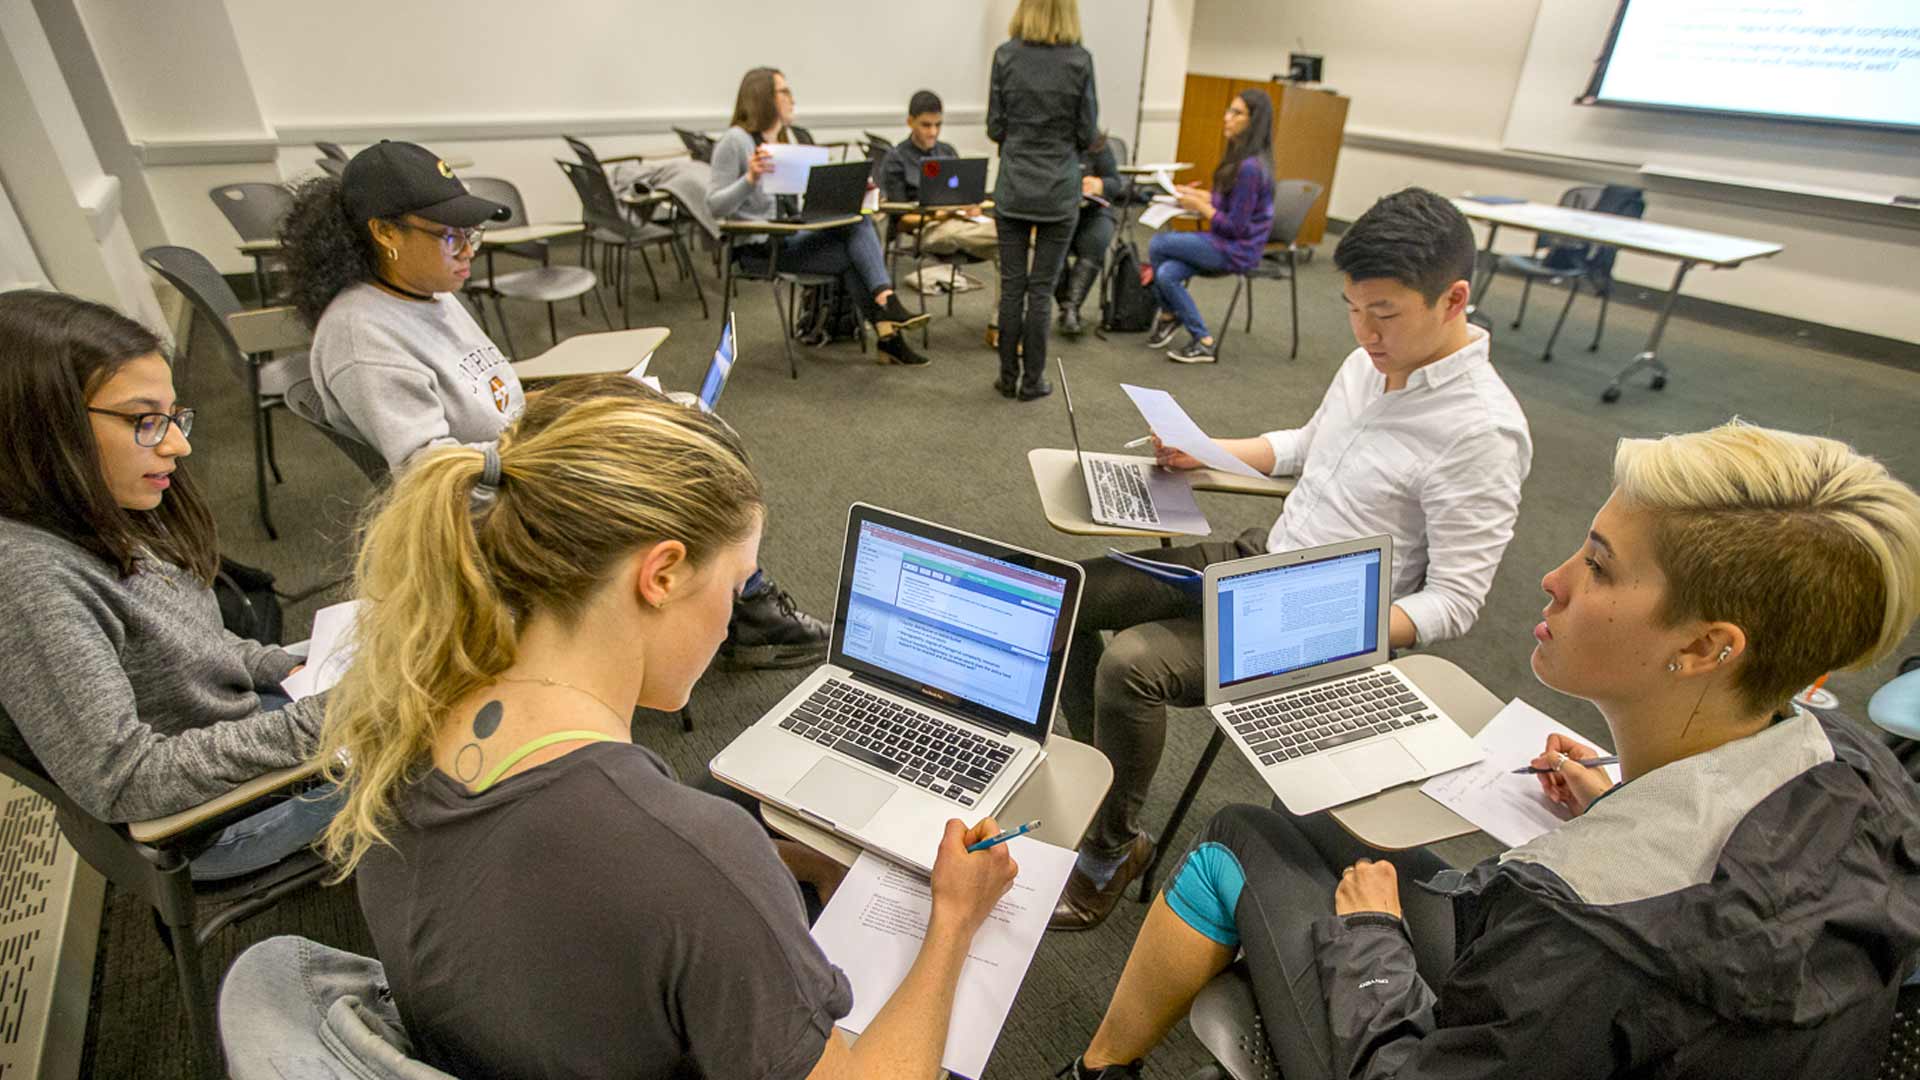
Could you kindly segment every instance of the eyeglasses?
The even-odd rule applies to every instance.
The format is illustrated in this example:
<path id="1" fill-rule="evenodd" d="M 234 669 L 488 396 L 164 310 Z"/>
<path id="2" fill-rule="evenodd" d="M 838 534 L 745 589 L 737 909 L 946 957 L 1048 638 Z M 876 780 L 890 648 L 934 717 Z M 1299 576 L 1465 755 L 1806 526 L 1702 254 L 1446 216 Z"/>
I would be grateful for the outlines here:
<path id="1" fill-rule="evenodd" d="M 167 436 L 170 426 L 177 426 L 183 438 L 190 436 L 196 412 L 193 408 L 180 409 L 171 414 L 158 412 L 131 413 L 88 407 L 87 412 L 117 417 L 131 422 L 134 429 L 134 442 L 141 447 L 154 447 L 160 445 Z"/>
<path id="2" fill-rule="evenodd" d="M 450 228 L 445 231 L 419 226 L 403 220 L 394 222 L 406 229 L 438 237 L 441 242 L 444 253 L 449 256 L 455 255 L 464 247 L 476 252 L 480 249 L 485 227 L 459 228 Z"/>

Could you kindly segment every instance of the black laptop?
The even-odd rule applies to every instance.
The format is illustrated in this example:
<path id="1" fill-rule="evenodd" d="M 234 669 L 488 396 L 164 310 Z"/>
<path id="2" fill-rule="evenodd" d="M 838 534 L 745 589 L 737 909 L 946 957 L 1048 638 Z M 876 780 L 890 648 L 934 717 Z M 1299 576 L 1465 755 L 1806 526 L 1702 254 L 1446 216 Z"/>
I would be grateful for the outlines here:
<path id="1" fill-rule="evenodd" d="M 796 214 L 784 214 L 772 220 L 787 224 L 802 224 L 859 214 L 865 194 L 871 163 L 859 162 L 814 165 L 809 171 L 806 191 L 801 210 Z"/>
<path id="2" fill-rule="evenodd" d="M 984 157 L 973 158 L 923 159 L 919 188 L 921 205 L 930 207 L 943 206 L 970 206 L 980 204 L 985 199 L 988 159 Z"/>

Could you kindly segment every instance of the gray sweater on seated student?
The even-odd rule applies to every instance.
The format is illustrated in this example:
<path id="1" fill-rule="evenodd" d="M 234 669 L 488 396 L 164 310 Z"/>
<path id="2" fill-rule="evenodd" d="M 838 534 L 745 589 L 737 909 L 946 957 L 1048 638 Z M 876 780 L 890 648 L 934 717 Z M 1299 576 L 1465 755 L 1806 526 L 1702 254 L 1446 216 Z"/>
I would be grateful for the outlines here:
<path id="1" fill-rule="evenodd" d="M 491 444 L 525 407 L 525 395 L 511 365 L 455 296 L 438 294 L 432 302 L 408 300 L 361 282 L 342 291 L 326 309 L 316 327 L 310 353 L 311 372 L 328 425 L 356 435 L 380 451 L 395 471 L 420 450 L 432 445 Z"/>
<path id="2" fill-rule="evenodd" d="M 0 683 L 0 745 L 11 755 L 31 754 L 68 795 L 94 816 L 111 821 L 142 821 L 193 807 L 263 773 L 297 764 L 314 753 L 324 706 L 319 697 L 305 699 L 277 712 L 260 712 L 259 690 L 275 689 L 299 661 L 282 649 L 239 638 L 224 628 L 213 591 L 179 567 L 144 559 L 129 579 L 99 557 L 46 530 L 0 516 L 0 653 L 6 664 Z"/>

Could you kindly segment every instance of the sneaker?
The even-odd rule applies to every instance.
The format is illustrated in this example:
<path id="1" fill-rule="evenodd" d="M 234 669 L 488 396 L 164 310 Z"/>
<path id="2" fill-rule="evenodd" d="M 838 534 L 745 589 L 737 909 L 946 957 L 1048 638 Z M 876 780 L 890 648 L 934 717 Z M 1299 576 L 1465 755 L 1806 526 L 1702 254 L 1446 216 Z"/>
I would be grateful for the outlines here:
<path id="1" fill-rule="evenodd" d="M 728 670 L 774 669 L 807 666 L 824 661 L 828 653 L 829 628 L 819 620 L 798 609 L 790 595 L 768 579 L 756 593 L 741 596 L 735 602 L 726 640 L 719 651 L 721 665 Z"/>
<path id="2" fill-rule="evenodd" d="M 1176 319 L 1161 317 L 1155 323 L 1146 342 L 1146 347 L 1153 349 L 1164 349 L 1170 344 L 1180 329 L 1180 325 Z"/>
<path id="3" fill-rule="evenodd" d="M 879 338 L 876 343 L 880 363 L 907 366 L 922 366 L 929 363 L 930 359 L 913 349 L 907 340 L 907 334 L 900 332 L 896 332 L 889 336 Z"/>
<path id="4" fill-rule="evenodd" d="M 1200 338 L 1190 338 L 1189 342 L 1181 349 L 1168 351 L 1166 355 L 1175 362 L 1186 364 L 1194 364 L 1213 363 L 1217 361 L 1216 346 L 1203 344 Z"/>

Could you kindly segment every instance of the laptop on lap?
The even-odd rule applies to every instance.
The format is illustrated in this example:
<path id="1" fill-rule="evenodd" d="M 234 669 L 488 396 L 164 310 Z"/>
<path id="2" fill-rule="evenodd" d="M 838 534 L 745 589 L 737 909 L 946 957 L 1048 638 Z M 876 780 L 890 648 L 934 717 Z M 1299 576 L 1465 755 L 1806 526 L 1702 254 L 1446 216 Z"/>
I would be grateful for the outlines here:
<path id="1" fill-rule="evenodd" d="M 850 508 L 828 660 L 709 763 L 714 777 L 898 862 L 930 871 L 948 818 L 972 821 L 999 812 L 1043 759 L 1081 590 L 1082 572 L 1078 565 L 857 502 Z"/>
<path id="2" fill-rule="evenodd" d="M 986 197 L 988 158 L 927 158 L 922 162 L 919 189 L 921 205 L 928 207 L 969 206 L 980 204 Z"/>
<path id="3" fill-rule="evenodd" d="M 1388 662 L 1391 594 L 1391 538 L 1377 536 L 1325 546 L 1217 563 L 1206 568 L 1202 585 L 1206 701 L 1213 718 L 1286 806 L 1294 814 L 1312 813 L 1480 761 L 1484 754 L 1447 714 Z"/>
<path id="4" fill-rule="evenodd" d="M 1206 536 L 1211 530 L 1187 480 L 1175 472 L 1156 466 L 1151 459 L 1121 455 L 1083 452 L 1078 434 L 1074 406 L 1064 359 L 1055 358 L 1077 458 L 1089 498 L 1090 515 L 1095 522 L 1111 526 Z"/>

